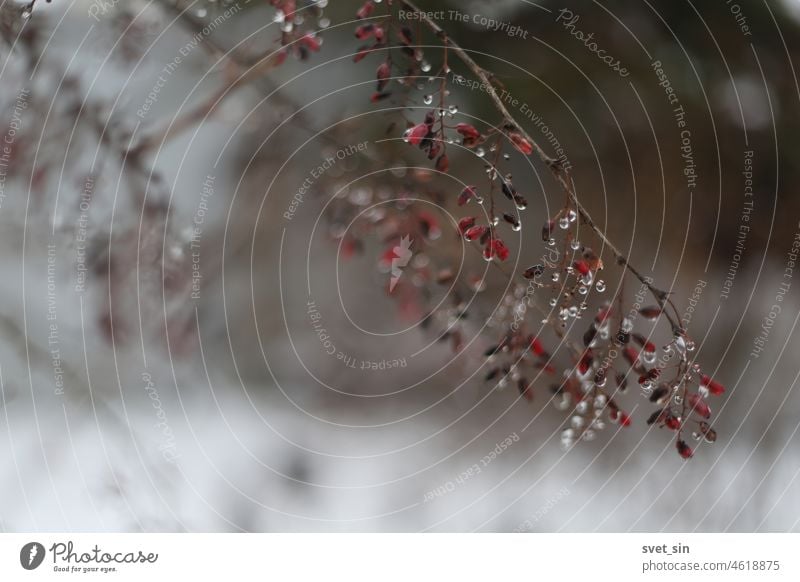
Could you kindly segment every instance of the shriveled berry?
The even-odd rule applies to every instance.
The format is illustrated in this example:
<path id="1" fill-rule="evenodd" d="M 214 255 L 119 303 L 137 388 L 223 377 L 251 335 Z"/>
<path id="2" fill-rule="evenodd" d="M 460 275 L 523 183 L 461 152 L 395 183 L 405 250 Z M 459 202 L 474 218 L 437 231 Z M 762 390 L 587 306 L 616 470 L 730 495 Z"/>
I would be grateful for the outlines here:
<path id="1" fill-rule="evenodd" d="M 516 148 L 522 153 L 526 155 L 530 155 L 533 151 L 533 147 L 531 143 L 525 138 L 520 134 L 516 132 L 509 133 L 509 137 Z"/>

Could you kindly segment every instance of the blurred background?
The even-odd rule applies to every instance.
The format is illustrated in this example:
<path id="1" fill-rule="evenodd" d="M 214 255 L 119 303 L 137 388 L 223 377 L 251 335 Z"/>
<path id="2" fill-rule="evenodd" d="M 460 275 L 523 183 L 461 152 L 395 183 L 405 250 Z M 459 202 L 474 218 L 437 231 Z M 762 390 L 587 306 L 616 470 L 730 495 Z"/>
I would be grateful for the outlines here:
<path id="1" fill-rule="evenodd" d="M 464 148 L 451 147 L 447 176 L 421 171 L 433 164 L 401 139 L 407 123 L 421 123 L 443 64 L 440 43 L 418 22 L 410 22 L 434 79 L 390 83 L 391 97 L 372 103 L 379 55 L 352 62 L 363 42 L 353 37 L 360 1 L 301 2 L 292 32 L 268 2 L 56 1 L 0 4 L 0 133 L 0 225 L 3 289 L 0 310 L 0 524 L 4 530 L 227 531 L 797 531 L 800 526 L 797 377 L 800 372 L 797 330 L 800 284 L 794 277 L 800 217 L 798 150 L 800 3 L 795 0 L 718 2 L 666 1 L 564 2 L 516 0 L 418 3 L 507 91 L 509 112 L 550 153 L 563 149 L 579 198 L 611 241 L 671 296 L 697 344 L 693 357 L 728 390 L 712 402 L 718 442 L 698 445 L 692 461 L 681 460 L 667 431 L 645 425 L 653 406 L 633 388 L 622 399 L 635 422 L 564 451 L 558 444 L 568 413 L 552 405 L 548 382 L 537 385 L 533 402 L 485 381 L 485 350 L 498 340 L 491 319 L 506 298 L 505 278 L 489 277 L 462 329 L 464 349 L 457 354 L 425 321 L 429 308 L 441 300 L 443 321 L 452 320 L 451 295 L 405 275 L 415 294 L 387 293 L 386 238 L 360 226 L 385 210 L 430 207 L 426 251 L 410 259 L 413 270 L 445 263 L 481 279 L 487 264 L 460 243 L 452 224 L 468 212 L 454 203 L 464 185 L 486 183 L 483 164 Z M 504 165 L 528 200 L 520 232 L 508 237 L 514 270 L 542 257 L 541 225 L 563 205 L 563 193 L 544 164 L 514 154 Z M 452 81 L 448 87 L 454 123 L 503 124 L 486 91 Z M 638 285 L 604 253 L 607 297 L 623 288 L 629 304 Z M 317 33 L 278 66 L 281 36 L 298 31 Z M 476 79 L 450 52 L 448 78 Z M 585 231 L 586 243 L 605 253 L 602 243 Z M 541 313 L 530 311 L 530 325 L 540 327 Z M 656 328 L 660 346 L 670 330 Z"/>

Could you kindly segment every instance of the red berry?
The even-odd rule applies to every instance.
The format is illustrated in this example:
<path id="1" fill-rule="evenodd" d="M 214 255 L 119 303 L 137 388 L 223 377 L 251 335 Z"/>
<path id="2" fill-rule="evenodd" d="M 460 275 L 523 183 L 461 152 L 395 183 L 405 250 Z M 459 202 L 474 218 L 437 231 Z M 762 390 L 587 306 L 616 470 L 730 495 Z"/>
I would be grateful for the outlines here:
<path id="1" fill-rule="evenodd" d="M 363 24 L 356 28 L 355 33 L 356 38 L 363 40 L 367 39 L 375 34 L 375 28 L 374 24 L 368 23 L 370 24 Z"/>
<path id="2" fill-rule="evenodd" d="M 692 448 L 687 445 L 683 440 L 678 440 L 676 445 L 678 452 L 682 458 L 687 459 L 691 458 L 693 456 L 693 452 Z"/>
<path id="3" fill-rule="evenodd" d="M 707 375 L 703 374 L 701 378 L 701 386 L 707 389 L 711 395 L 719 395 L 725 392 L 725 387 L 721 384 L 713 380 Z"/>
<path id="4" fill-rule="evenodd" d="M 359 19 L 363 19 L 369 17 L 375 9 L 375 6 L 372 0 L 368 0 L 356 13 L 356 17 Z"/>
<path id="5" fill-rule="evenodd" d="M 574 269 L 579 272 L 581 276 L 585 276 L 589 274 L 590 270 L 589 266 L 587 262 L 582 260 L 580 260 L 573 263 Z"/>
<path id="6" fill-rule="evenodd" d="M 476 186 L 467 186 L 460 194 L 457 201 L 459 206 L 463 206 L 473 198 L 476 197 Z"/>
<path id="7" fill-rule="evenodd" d="M 320 50 L 321 44 L 319 38 L 311 34 L 305 34 L 298 40 L 300 44 L 313 52 L 316 52 Z"/>
<path id="8" fill-rule="evenodd" d="M 473 241 L 481 237 L 488 231 L 488 227 L 484 226 L 473 226 L 467 230 L 464 234 L 464 238 L 468 241 Z"/>
<path id="9" fill-rule="evenodd" d="M 463 136 L 467 138 L 474 139 L 478 139 L 481 135 L 479 131 L 473 126 L 469 124 L 464 123 L 460 123 L 456 125 L 456 131 Z"/>
<path id="10" fill-rule="evenodd" d="M 493 251 L 496 256 L 502 261 L 507 260 L 510 254 L 509 250 L 502 240 L 497 239 L 493 241 Z"/>
<path id="11" fill-rule="evenodd" d="M 380 93 L 385 87 L 391 74 L 391 65 L 387 62 L 383 62 L 378 68 L 376 72 L 376 76 L 378 83 L 377 89 Z"/>
<path id="12" fill-rule="evenodd" d="M 429 131 L 429 126 L 424 123 L 420 123 L 409 130 L 406 137 L 408 142 L 414 145 L 419 145 L 428 133 Z"/>
<path id="13" fill-rule="evenodd" d="M 458 227 L 459 231 L 463 234 L 469 229 L 474 226 L 476 220 L 475 217 L 463 217 L 458 223 Z"/>
<path id="14" fill-rule="evenodd" d="M 711 411 L 710 408 L 704 400 L 699 394 L 694 393 L 688 395 L 687 402 L 692 409 L 698 414 L 704 418 L 708 419 L 711 415 Z"/>
<path id="15" fill-rule="evenodd" d="M 531 349 L 534 354 L 538 356 L 542 356 L 546 354 L 546 352 L 541 341 L 536 337 L 532 337 L 530 344 Z"/>
<path id="16" fill-rule="evenodd" d="M 528 140 L 518 133 L 514 132 L 509 134 L 509 137 L 517 149 L 522 153 L 526 155 L 530 155 L 533 151 L 533 146 Z"/>
<path id="17" fill-rule="evenodd" d="M 644 318 L 652 320 L 658 318 L 662 311 L 661 309 L 655 306 L 647 306 L 649 307 L 644 307 L 639 310 L 639 312 Z"/>

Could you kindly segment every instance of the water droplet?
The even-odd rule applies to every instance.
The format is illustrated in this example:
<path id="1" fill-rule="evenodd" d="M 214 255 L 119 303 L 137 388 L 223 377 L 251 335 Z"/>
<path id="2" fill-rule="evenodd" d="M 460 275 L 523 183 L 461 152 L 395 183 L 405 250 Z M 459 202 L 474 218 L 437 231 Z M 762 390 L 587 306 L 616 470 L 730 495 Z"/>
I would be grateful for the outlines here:
<path id="1" fill-rule="evenodd" d="M 553 273 L 551 276 L 551 280 L 554 282 L 558 282 L 560 278 L 560 277 L 559 273 Z"/>
<path id="2" fill-rule="evenodd" d="M 555 307 L 557 303 L 557 299 L 553 298 L 551 300 L 550 298 L 549 304 L 551 307 Z"/>
<path id="3" fill-rule="evenodd" d="M 571 395 L 567 393 L 563 393 L 560 399 L 556 398 L 553 399 L 553 403 L 556 409 L 563 411 L 568 409 L 571 405 L 572 400 Z"/>
<path id="4" fill-rule="evenodd" d="M 578 292 L 582 295 L 586 295 L 588 292 L 588 288 L 585 286 L 580 286 L 578 290 Z"/>
<path id="5" fill-rule="evenodd" d="M 572 240 L 570 244 L 570 248 L 573 250 L 578 250 L 580 247 L 581 246 L 579 241 L 575 240 Z"/>
<path id="6" fill-rule="evenodd" d="M 454 114 L 458 113 L 459 110 L 458 106 L 451 104 L 448 108 L 448 110 L 450 114 Z"/>
<path id="7" fill-rule="evenodd" d="M 483 158 L 485 155 L 485 150 L 481 147 L 479 147 L 476 151 L 476 155 L 481 158 Z"/>
<path id="8" fill-rule="evenodd" d="M 421 70 L 424 72 L 429 72 L 431 69 L 431 64 L 426 61 L 423 61 L 420 66 Z"/>
<path id="9" fill-rule="evenodd" d="M 431 105 L 433 101 L 433 96 L 428 94 L 423 97 L 423 101 L 425 105 Z"/>
<path id="10" fill-rule="evenodd" d="M 510 160 L 510 155 L 508 153 L 504 153 L 503 155 L 503 159 L 506 160 Z"/>
<path id="11" fill-rule="evenodd" d="M 331 22 L 329 18 L 325 17 L 318 19 L 318 24 L 320 28 L 327 28 L 330 26 Z"/>
<path id="12" fill-rule="evenodd" d="M 575 222 L 577 218 L 577 214 L 574 210 L 570 209 L 567 214 L 567 219 L 568 217 L 569 222 Z"/>
<path id="13" fill-rule="evenodd" d="M 569 219 L 565 217 L 563 217 L 559 219 L 559 227 L 562 229 L 568 229 L 570 224 Z"/>
<path id="14" fill-rule="evenodd" d="M 571 418 L 570 422 L 572 427 L 576 429 L 580 429 L 584 426 L 585 422 L 585 419 L 580 416 L 576 415 Z"/>

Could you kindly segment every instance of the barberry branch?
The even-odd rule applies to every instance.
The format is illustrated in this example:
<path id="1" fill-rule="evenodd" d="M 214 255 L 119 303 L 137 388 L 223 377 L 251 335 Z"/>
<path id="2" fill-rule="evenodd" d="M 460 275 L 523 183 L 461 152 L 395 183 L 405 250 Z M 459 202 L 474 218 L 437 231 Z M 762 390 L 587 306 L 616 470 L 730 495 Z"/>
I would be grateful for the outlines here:
<path id="1" fill-rule="evenodd" d="M 668 305 L 677 316 L 677 310 L 669 297 L 669 293 L 658 288 L 631 263 L 629 257 L 619 250 L 596 223 L 588 211 L 579 200 L 574 187 L 574 182 L 558 160 L 548 155 L 545 151 L 513 117 L 496 91 L 491 89 L 488 93 L 495 107 L 503 117 L 505 128 L 518 133 L 530 143 L 540 160 L 547 165 L 554 177 L 568 196 L 570 202 L 576 209 L 583 222 L 602 242 L 614 256 L 616 262 L 636 277 L 652 294 L 672 328 L 673 334 L 682 334 L 684 331 L 679 323 L 680 319 L 672 316 L 667 310 Z M 467 51 L 450 38 L 446 31 L 433 20 L 425 17 L 423 11 L 410 0 L 399 0 L 400 4 L 410 11 L 420 15 L 419 21 L 424 22 L 427 26 L 442 42 L 485 86 L 494 88 L 494 76 L 474 61 Z"/>

